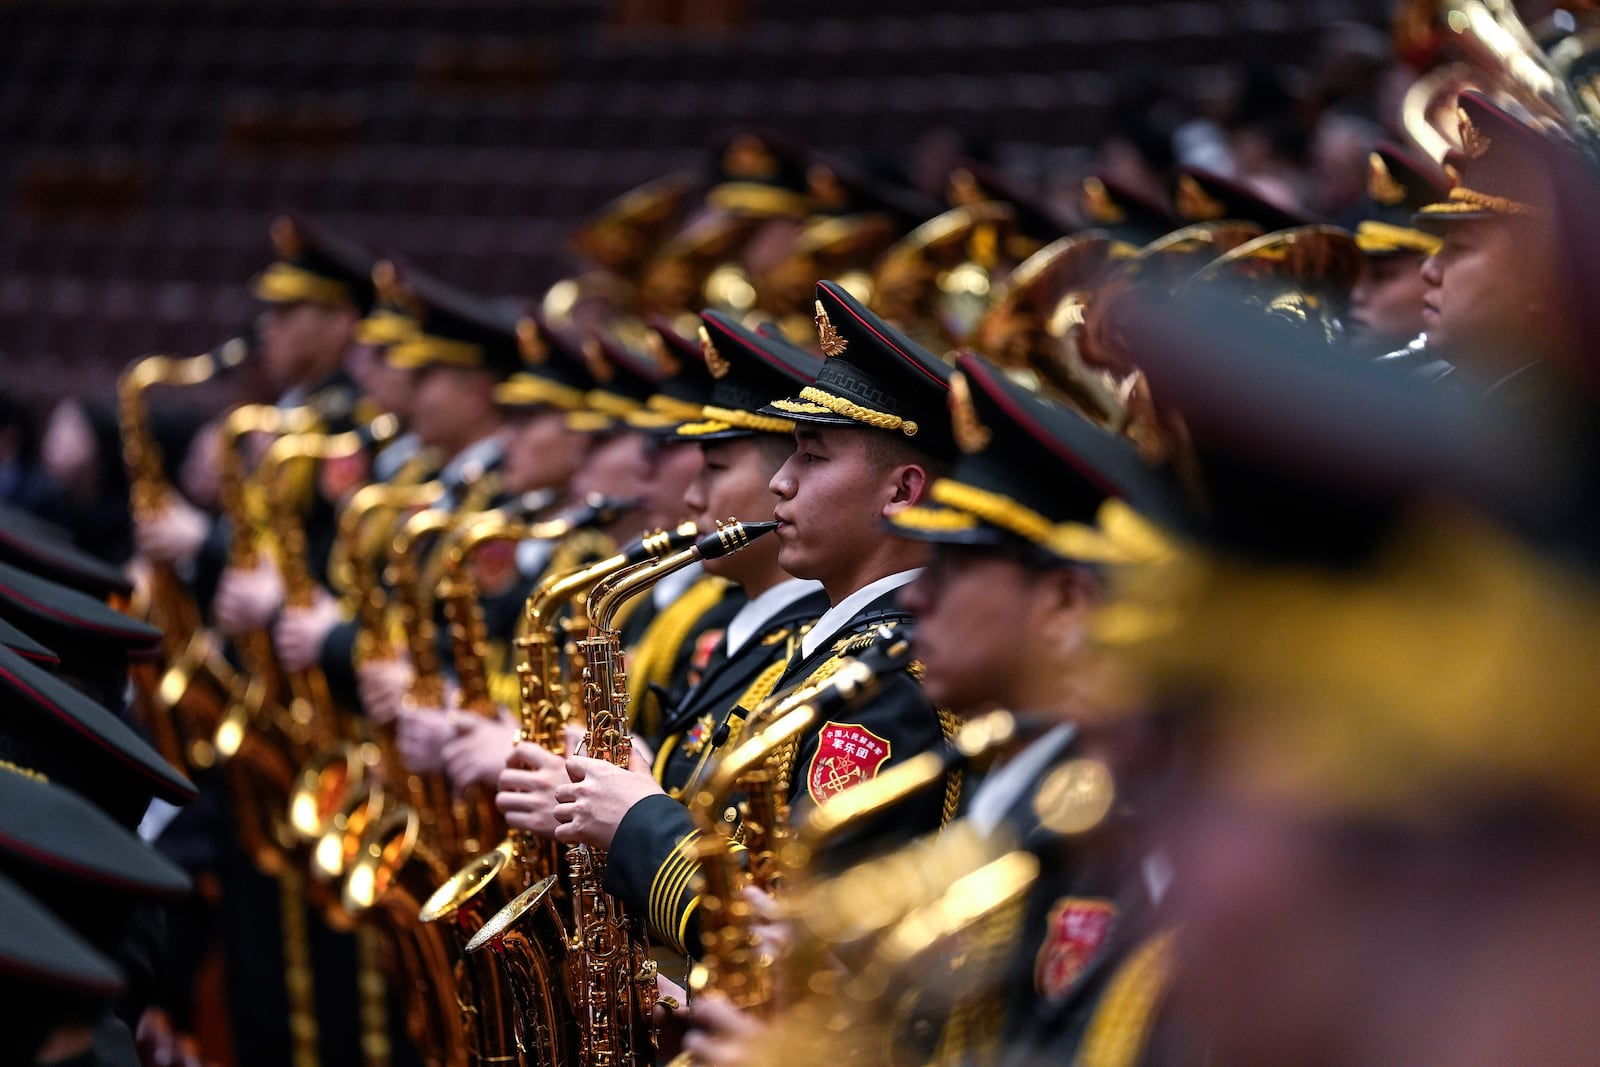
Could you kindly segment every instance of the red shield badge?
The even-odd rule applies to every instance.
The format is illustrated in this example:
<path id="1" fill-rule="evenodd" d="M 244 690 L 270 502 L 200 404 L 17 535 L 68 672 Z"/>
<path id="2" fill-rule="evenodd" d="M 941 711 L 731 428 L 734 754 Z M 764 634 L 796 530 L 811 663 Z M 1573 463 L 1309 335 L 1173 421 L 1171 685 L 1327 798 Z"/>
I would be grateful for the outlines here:
<path id="1" fill-rule="evenodd" d="M 860 724 L 842 724 L 829 721 L 820 730 L 818 748 L 809 766 L 807 778 L 808 791 L 814 802 L 821 804 L 831 797 L 857 784 L 874 778 L 881 766 L 890 757 L 891 743 Z"/>
<path id="2" fill-rule="evenodd" d="M 510 541 L 491 541 L 478 546 L 471 559 L 475 579 L 480 595 L 488 597 L 501 595 L 508 591 L 519 577 L 516 559 L 516 544 Z"/>
<path id="3" fill-rule="evenodd" d="M 1047 1002 L 1057 1001 L 1064 997 L 1098 955 L 1107 940 L 1116 918 L 1116 908 L 1109 900 L 1067 897 L 1056 901 L 1050 912 L 1044 937 L 1036 958 L 1035 981 L 1037 993 Z"/>
<path id="4" fill-rule="evenodd" d="M 370 463 L 364 451 L 352 454 L 337 456 L 324 460 L 320 466 L 318 478 L 320 492 L 325 499 L 333 503 L 341 501 L 347 493 L 366 483 L 370 477 Z"/>

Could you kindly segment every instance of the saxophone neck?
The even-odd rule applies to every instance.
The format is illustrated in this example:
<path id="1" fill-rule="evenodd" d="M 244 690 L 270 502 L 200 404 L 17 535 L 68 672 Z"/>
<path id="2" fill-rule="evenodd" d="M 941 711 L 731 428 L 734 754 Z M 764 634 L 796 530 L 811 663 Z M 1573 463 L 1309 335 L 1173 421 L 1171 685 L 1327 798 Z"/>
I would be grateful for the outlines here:
<path id="1" fill-rule="evenodd" d="M 622 604 L 662 579 L 698 560 L 725 556 L 742 550 L 761 537 L 772 532 L 777 524 L 773 522 L 744 522 L 730 520 L 726 523 L 719 522 L 715 530 L 700 537 L 690 546 L 665 557 L 651 559 L 631 567 L 604 581 L 591 592 L 588 602 L 588 615 L 595 630 L 605 632 L 610 630 L 613 617 Z"/>

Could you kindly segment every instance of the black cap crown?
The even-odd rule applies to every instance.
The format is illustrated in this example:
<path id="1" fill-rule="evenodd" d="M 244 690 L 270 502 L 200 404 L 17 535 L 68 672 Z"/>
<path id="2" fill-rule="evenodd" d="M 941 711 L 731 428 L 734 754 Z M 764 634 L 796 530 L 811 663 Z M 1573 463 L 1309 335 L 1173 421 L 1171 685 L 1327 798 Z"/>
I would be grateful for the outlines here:
<path id="1" fill-rule="evenodd" d="M 814 385 L 801 390 L 797 396 L 772 401 L 760 412 L 804 423 L 872 428 L 901 435 L 930 455 L 953 459 L 956 450 L 945 413 L 949 389 L 950 367 L 871 312 L 836 282 L 824 281 L 817 284 L 817 323 L 824 362 Z"/>
<path id="2" fill-rule="evenodd" d="M 1364 253 L 1377 256 L 1430 254 L 1439 247 L 1440 239 L 1417 228 L 1412 220 L 1418 211 L 1447 197 L 1451 186 L 1449 176 L 1431 164 L 1387 143 L 1379 145 L 1369 158 L 1366 217 L 1357 226 L 1356 239 Z"/>
<path id="3" fill-rule="evenodd" d="M 930 490 L 931 505 L 907 509 L 891 521 L 900 536 L 946 543 L 992 545 L 1019 542 L 1055 561 L 1104 562 L 1100 538 L 1090 534 L 1107 499 L 1131 497 L 1140 504 L 1155 495 L 1155 483 L 1130 443 L 1101 429 L 1084 418 L 1026 390 L 981 356 L 966 353 L 958 360 L 951 392 L 951 422 L 963 453 L 949 477 L 938 480 Z"/>
<path id="4" fill-rule="evenodd" d="M 1112 175 L 1102 172 L 1083 178 L 1079 207 L 1087 227 L 1104 231 L 1115 239 L 1141 246 L 1150 243 L 1174 228 L 1176 221 L 1172 211 L 1166 204 L 1147 196 Z"/>
<path id="5" fill-rule="evenodd" d="M 1433 227 L 1452 222 L 1548 215 L 1553 209 L 1554 191 L 1551 176 L 1572 153 L 1570 147 L 1548 132 L 1534 128 L 1499 107 L 1478 92 L 1465 92 L 1459 97 L 1457 114 L 1461 147 L 1448 153 L 1444 163 L 1456 176 L 1456 184 L 1442 201 L 1422 207 L 1415 216 L 1417 223 Z"/>
<path id="6" fill-rule="evenodd" d="M 1185 168 L 1179 177 L 1174 201 L 1179 218 L 1185 222 L 1211 222 L 1221 220 L 1232 220 L 1256 223 L 1266 232 L 1313 224 L 1321 221 L 1309 212 L 1288 209 L 1268 200 L 1242 183 L 1200 168 Z"/>
<path id="7" fill-rule="evenodd" d="M 722 312 L 704 311 L 699 344 L 701 360 L 715 381 L 702 420 L 679 428 L 679 435 L 703 441 L 743 437 L 761 433 L 789 434 L 794 430 L 794 420 L 760 413 L 775 396 L 814 385 L 823 361 L 780 337 L 750 331 Z"/>
<path id="8" fill-rule="evenodd" d="M 115 596 L 129 596 L 133 590 L 133 584 L 120 569 L 71 545 L 62 532 L 40 522 L 30 514 L 7 506 L 0 506 L 0 560 L 42 576 L 100 600 Z"/>
<path id="9" fill-rule="evenodd" d="M 253 280 L 252 290 L 259 299 L 272 303 L 310 302 L 332 307 L 349 306 L 364 316 L 370 309 L 374 299 L 372 276 L 376 258 L 358 245 L 296 215 L 285 215 L 273 220 L 270 233 L 278 259 Z"/>
<path id="10" fill-rule="evenodd" d="M 185 804 L 195 797 L 195 787 L 122 721 L 78 691 L 6 649 L 0 647 L 0 695 L 4 696 L 5 713 L 0 716 L 0 761 L 40 773 L 91 801 L 125 826 L 137 826 L 153 796 L 175 804 Z"/>
<path id="11" fill-rule="evenodd" d="M 407 277 L 407 287 L 418 304 L 418 333 L 393 345 L 387 352 L 388 361 L 397 367 L 417 368 L 439 365 L 486 369 L 502 380 L 517 371 L 522 363 L 517 330 L 518 316 L 495 304 L 426 276 L 414 272 Z"/>
<path id="12" fill-rule="evenodd" d="M 0 564 L 0 616 L 52 649 L 59 658 L 61 672 L 106 706 L 120 708 L 123 702 L 129 661 L 155 657 L 162 636 L 159 630 L 92 597 L 7 564 Z"/>

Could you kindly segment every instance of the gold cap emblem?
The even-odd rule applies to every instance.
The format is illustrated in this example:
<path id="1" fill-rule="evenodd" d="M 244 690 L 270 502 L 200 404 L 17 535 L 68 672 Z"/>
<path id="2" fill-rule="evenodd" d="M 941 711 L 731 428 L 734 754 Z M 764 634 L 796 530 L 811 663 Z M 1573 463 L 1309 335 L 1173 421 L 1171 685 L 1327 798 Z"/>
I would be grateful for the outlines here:
<path id="1" fill-rule="evenodd" d="M 516 331 L 519 351 L 525 363 L 536 365 L 541 365 L 546 362 L 549 354 L 548 349 L 535 322 L 531 318 L 523 317 L 517 322 Z"/>
<path id="2" fill-rule="evenodd" d="M 606 357 L 598 339 L 590 337 L 585 339 L 582 350 L 586 366 L 591 376 L 598 382 L 607 383 L 614 377 L 615 371 L 611 363 Z"/>
<path id="3" fill-rule="evenodd" d="M 1225 205 L 1206 191 L 1199 181 L 1192 176 L 1186 174 L 1180 176 L 1177 187 L 1176 206 L 1180 214 L 1186 219 L 1194 221 L 1206 221 L 1222 218 L 1226 213 Z"/>
<path id="4" fill-rule="evenodd" d="M 664 339 L 657 331 L 651 330 L 647 335 L 645 341 L 651 359 L 666 377 L 674 377 L 682 371 L 682 363 L 671 352 Z"/>
<path id="5" fill-rule="evenodd" d="M 841 355 L 847 349 L 847 342 L 837 332 L 827 314 L 821 301 L 815 301 L 816 316 L 815 321 L 819 336 L 819 343 L 824 356 L 829 358 Z"/>
<path id="6" fill-rule="evenodd" d="M 1404 202 L 1407 190 L 1394 178 L 1381 154 L 1373 151 L 1369 157 L 1369 167 L 1367 188 L 1368 194 L 1378 204 L 1386 206 L 1394 206 Z"/>
<path id="7" fill-rule="evenodd" d="M 277 255 L 282 259 L 292 259 L 299 255 L 303 248 L 302 238 L 293 220 L 288 216 L 277 216 L 270 225 L 270 237 Z"/>
<path id="8" fill-rule="evenodd" d="M 735 138 L 724 152 L 722 163 L 723 170 L 730 178 L 759 181 L 771 179 L 777 174 L 779 167 L 778 161 L 761 139 L 753 135 L 745 134 Z"/>
<path id="9" fill-rule="evenodd" d="M 1465 107 L 1457 107 L 1458 128 L 1463 154 L 1467 159 L 1479 159 L 1491 148 L 1492 141 L 1474 125 Z"/>
<path id="10" fill-rule="evenodd" d="M 1126 221 L 1126 212 L 1116 202 L 1102 180 L 1094 176 L 1088 176 L 1083 180 L 1081 203 L 1084 215 L 1091 221 L 1098 224 L 1118 224 Z"/>
<path id="11" fill-rule="evenodd" d="M 992 433 L 979 419 L 966 378 L 961 372 L 954 372 L 949 383 L 949 404 L 952 415 L 952 428 L 958 447 L 966 454 L 978 453 L 987 448 L 992 438 Z"/>
<path id="12" fill-rule="evenodd" d="M 728 374 L 730 366 L 726 359 L 722 357 L 713 343 L 706 326 L 699 326 L 698 333 L 702 354 L 708 370 L 713 378 L 720 379 Z"/>

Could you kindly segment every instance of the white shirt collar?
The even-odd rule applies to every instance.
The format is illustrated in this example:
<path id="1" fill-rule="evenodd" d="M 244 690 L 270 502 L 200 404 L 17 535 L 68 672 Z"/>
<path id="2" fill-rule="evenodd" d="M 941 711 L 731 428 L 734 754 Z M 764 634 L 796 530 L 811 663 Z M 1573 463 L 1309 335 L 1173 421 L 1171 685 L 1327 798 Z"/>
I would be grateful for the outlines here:
<path id="1" fill-rule="evenodd" d="M 730 659 L 770 620 L 783 610 L 804 597 L 823 589 L 817 581 L 789 578 L 749 600 L 728 623 L 725 631 L 727 650 Z"/>
<path id="2" fill-rule="evenodd" d="M 849 594 L 823 614 L 802 641 L 801 650 L 802 659 L 810 656 L 849 622 L 857 612 L 883 594 L 910 583 L 921 573 L 922 568 L 915 568 L 883 577 Z"/>
<path id="3" fill-rule="evenodd" d="M 1009 810 L 1038 778 L 1063 747 L 1070 742 L 1076 731 L 1074 725 L 1062 723 L 1054 727 L 1035 739 L 1012 757 L 994 768 L 983 778 L 974 794 L 967 820 L 985 835 L 992 834 Z"/>
<path id="4" fill-rule="evenodd" d="M 654 584 L 651 591 L 653 603 L 658 610 L 665 608 L 674 602 L 696 581 L 703 576 L 703 566 L 698 560 L 664 577 Z"/>
<path id="5" fill-rule="evenodd" d="M 476 463 L 482 466 L 487 466 L 498 457 L 500 450 L 500 439 L 498 434 L 491 434 L 466 447 L 449 460 L 439 474 L 439 480 L 447 487 L 459 486 L 465 470 L 470 464 Z"/>

